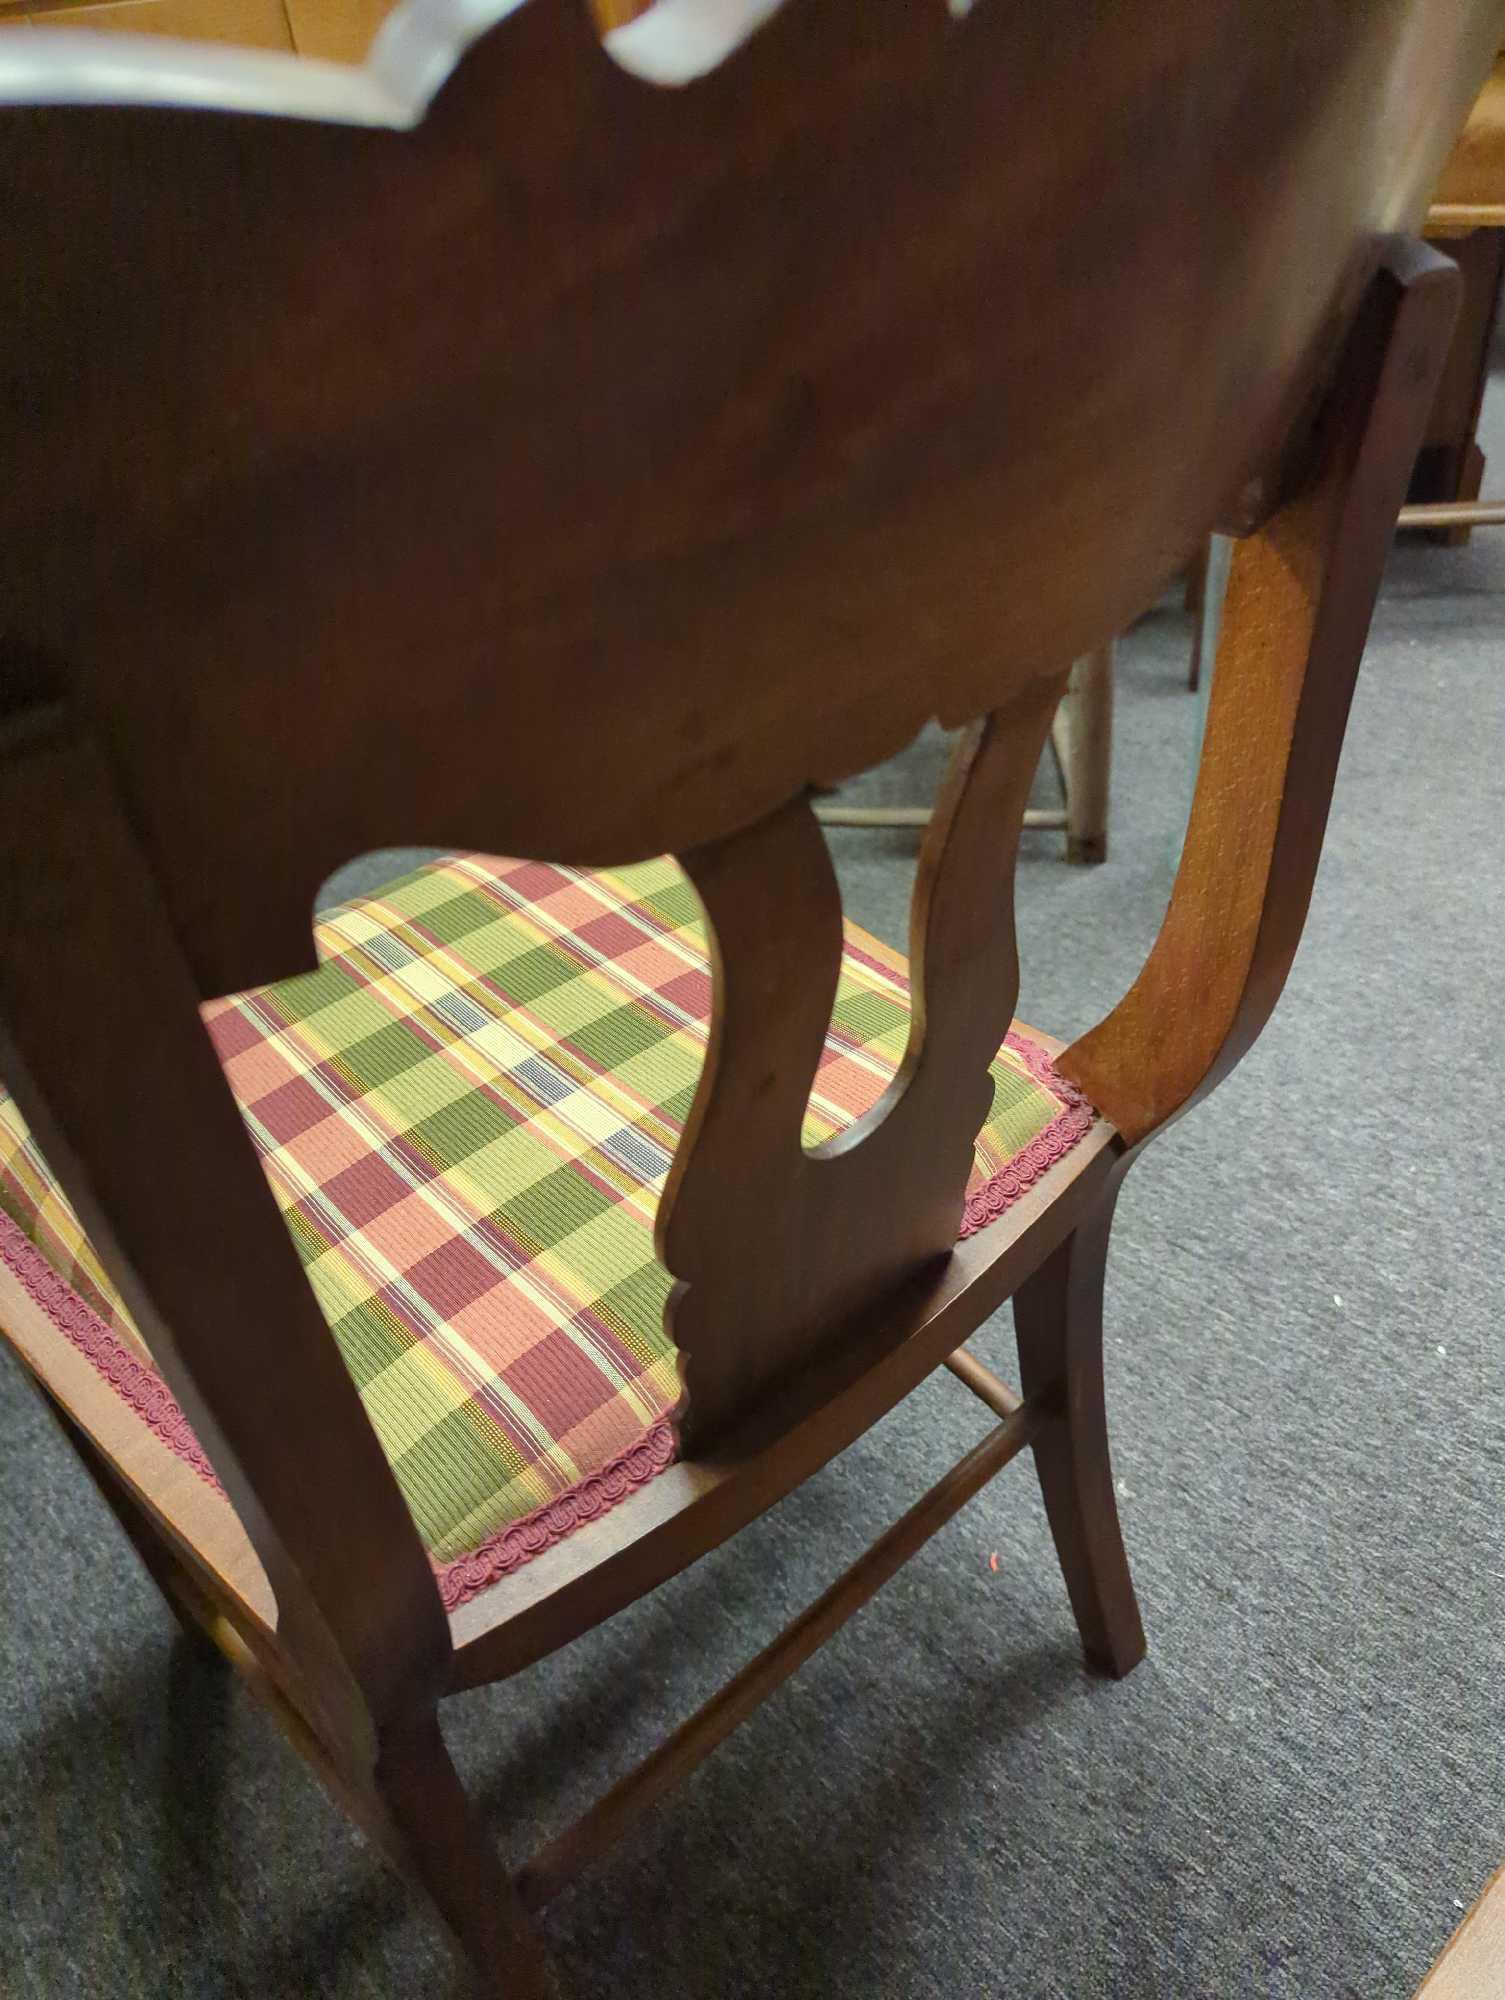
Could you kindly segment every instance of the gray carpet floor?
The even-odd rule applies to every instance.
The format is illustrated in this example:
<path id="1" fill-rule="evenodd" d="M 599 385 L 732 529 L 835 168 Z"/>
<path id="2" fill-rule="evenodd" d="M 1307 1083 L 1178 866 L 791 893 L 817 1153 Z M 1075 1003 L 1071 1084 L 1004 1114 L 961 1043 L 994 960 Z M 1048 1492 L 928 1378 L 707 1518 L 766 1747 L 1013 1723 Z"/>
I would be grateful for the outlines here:
<path id="1" fill-rule="evenodd" d="M 1274 1025 L 1230 1082 L 1137 1165 L 1120 1207 L 1109 1281 L 1109 1381 L 1122 1509 L 1151 1641 L 1149 1660 L 1121 1686 L 1086 1678 L 1027 1461 L 1004 1475 L 678 1794 L 545 1918 L 569 1991 L 582 1996 L 874 2000 L 872 1996 L 1401 2000 L 1505 1851 L 1505 1374 L 1500 1004 L 1505 963 L 1505 532 L 1483 531 L 1468 550 L 1398 549 L 1373 630 L 1308 934 Z M 9 1361 L 0 1366 L 0 1994 L 22 1996 L 440 1996 L 459 1991 L 437 1938 L 234 1684 L 184 1653 L 156 1596 Z M 978 1407 L 943 1376 L 740 1540 L 552 1662 L 445 1710 L 454 1754 L 516 1857 L 575 1812 L 769 1637 L 981 1431 Z M 1185 620 L 1167 605 L 1123 644 L 1111 860 L 1101 870 L 1067 870 L 1052 837 L 1028 836 L 1019 874 L 1024 1018 L 1066 1036 L 1087 1026 L 1127 984 L 1159 922 L 1188 791 L 1194 704 L 1184 690 Z M 843 833 L 833 841 L 852 912 L 897 943 L 915 854 L 905 837 Z M 867 786 L 914 799 L 934 782 L 939 746 L 925 740 Z M 1492 405 L 1494 488 L 1505 473 L 1505 380 Z M 1011 1335 L 1001 1319 L 977 1344 L 1007 1369 Z"/>

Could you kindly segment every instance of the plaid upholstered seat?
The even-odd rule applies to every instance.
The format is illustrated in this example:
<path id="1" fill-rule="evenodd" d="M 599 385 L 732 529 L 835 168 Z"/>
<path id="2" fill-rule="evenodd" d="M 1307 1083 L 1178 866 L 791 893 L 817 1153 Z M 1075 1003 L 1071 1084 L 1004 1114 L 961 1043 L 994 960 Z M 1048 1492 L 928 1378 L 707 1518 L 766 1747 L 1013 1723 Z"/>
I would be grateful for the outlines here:
<path id="1" fill-rule="evenodd" d="M 319 970 L 207 1006 L 206 1023 L 311 1283 L 406 1498 L 450 1604 L 462 1601 L 649 1477 L 672 1459 L 676 1362 L 661 1321 L 670 1279 L 652 1255 L 653 1211 L 702 1066 L 712 994 L 702 921 L 690 886 L 667 860 L 599 874 L 463 854 L 441 859 L 322 917 Z M 130 1319 L 7 1096 L 0 1094 L 0 1250 L 31 1286 L 64 1299 L 53 1319 L 172 1446 L 212 1475 Z M 979 1228 L 1082 1136 L 1093 1115 L 1034 1042 L 1015 1029 L 993 1065 L 994 1104 L 978 1141 L 961 1233 Z M 807 1143 L 828 1137 L 876 1101 L 899 1064 L 908 1028 L 908 997 L 900 962 L 851 925 L 837 1005 L 806 1117 Z"/>

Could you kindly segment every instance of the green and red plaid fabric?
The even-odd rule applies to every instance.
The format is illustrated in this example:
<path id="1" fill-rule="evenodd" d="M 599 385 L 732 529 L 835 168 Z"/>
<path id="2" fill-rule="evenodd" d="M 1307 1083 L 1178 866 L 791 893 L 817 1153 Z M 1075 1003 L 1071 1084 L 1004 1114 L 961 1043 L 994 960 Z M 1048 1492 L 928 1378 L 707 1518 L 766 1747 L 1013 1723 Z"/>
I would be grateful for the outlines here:
<path id="1" fill-rule="evenodd" d="M 456 853 L 320 918 L 318 971 L 207 1005 L 204 1018 L 317 1298 L 453 1605 L 628 1492 L 670 1460 L 677 1370 L 661 1317 L 670 1281 L 652 1252 L 653 1212 L 703 1065 L 712 995 L 703 920 L 689 883 L 668 859 L 603 873 Z M 963 1235 L 987 1221 L 1082 1136 L 1093 1114 L 1035 1043 L 1015 1031 L 993 1065 L 994 1104 L 977 1142 Z M 897 960 L 851 925 L 837 1002 L 806 1118 L 807 1144 L 831 1136 L 878 1099 L 900 1063 L 908 1030 L 908 990 Z M 141 1340 L 9 1101 L 0 1101 L 0 1203 L 117 1340 L 144 1354 Z"/>
<path id="2" fill-rule="evenodd" d="M 77 1216 L 36 1145 L 13 1098 L 0 1083 L 0 1215 L 10 1220 L 41 1253 L 47 1265 L 128 1351 L 144 1362 L 151 1361 L 148 1349 L 88 1239 Z"/>

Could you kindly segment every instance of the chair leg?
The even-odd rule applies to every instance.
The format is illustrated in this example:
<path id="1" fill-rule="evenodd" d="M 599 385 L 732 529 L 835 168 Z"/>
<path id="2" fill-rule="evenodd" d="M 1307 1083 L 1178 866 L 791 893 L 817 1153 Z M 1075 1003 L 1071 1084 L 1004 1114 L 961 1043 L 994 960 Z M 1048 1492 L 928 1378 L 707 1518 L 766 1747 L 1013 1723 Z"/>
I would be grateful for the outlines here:
<path id="1" fill-rule="evenodd" d="M 1475 440 L 1470 439 L 1463 452 L 1454 497 L 1459 501 L 1477 500 L 1481 493 L 1486 462 L 1483 452 Z M 1467 525 L 1458 527 L 1433 531 L 1430 537 L 1437 545 L 1449 547 L 1467 546 L 1471 536 L 1471 529 Z"/>
<path id="2" fill-rule="evenodd" d="M 476 1979 L 478 1991 L 499 2000 L 554 2000 L 560 1990 L 545 1954 L 518 1899 L 482 1817 L 469 1798 L 451 1760 L 434 1714 L 385 1736 L 373 1775 L 381 1845 L 412 1884 L 423 1892 L 446 1924 Z"/>
<path id="3" fill-rule="evenodd" d="M 1126 1676 L 1145 1654 L 1146 1644 L 1119 1524 L 1110 1459 L 1104 1403 L 1102 1317 L 1105 1266 L 1115 1198 L 1112 1192 L 1014 1295 L 1014 1309 L 1023 1395 L 1051 1412 L 1033 1447 L 1046 1510 L 1088 1663 L 1116 1677 Z"/>
<path id="4" fill-rule="evenodd" d="M 135 1549 L 184 1635 L 207 1656 L 220 1657 L 204 1626 L 203 1616 L 213 1610 L 205 1591 L 199 1587 L 170 1543 L 91 1439 L 39 1384 L 37 1391 Z"/>
<path id="5" fill-rule="evenodd" d="M 1112 643 L 1075 661 L 1052 730 L 1052 743 L 1062 772 L 1066 817 L 1066 860 L 1074 865 L 1100 863 L 1107 858 L 1112 727 L 1114 650 Z"/>

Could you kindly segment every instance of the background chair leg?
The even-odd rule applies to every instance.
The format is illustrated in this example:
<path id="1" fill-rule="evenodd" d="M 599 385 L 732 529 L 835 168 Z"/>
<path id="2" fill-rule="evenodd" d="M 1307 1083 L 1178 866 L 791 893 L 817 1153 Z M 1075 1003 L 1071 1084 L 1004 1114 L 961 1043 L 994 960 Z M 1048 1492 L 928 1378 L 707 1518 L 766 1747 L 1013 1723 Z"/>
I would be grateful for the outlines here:
<path id="1" fill-rule="evenodd" d="M 1047 1514 L 1088 1663 L 1119 1678 L 1128 1673 L 1145 1654 L 1146 1644 L 1118 1520 L 1104 1408 L 1102 1317 L 1105 1266 L 1115 1198 L 1112 1192 L 1013 1297 L 1023 1396 L 1043 1403 L 1052 1412 L 1033 1446 Z"/>
<path id="2" fill-rule="evenodd" d="M 435 1714 L 385 1736 L 373 1776 L 381 1845 L 414 1886 L 423 1892 L 445 1922 L 475 1977 L 479 1991 L 498 2000 L 555 2000 L 560 1991 L 545 1954 L 505 1872 L 493 1840 L 453 1766 Z"/>
<path id="3" fill-rule="evenodd" d="M 1107 858 L 1113 691 L 1113 648 L 1112 643 L 1075 661 L 1052 727 L 1052 743 L 1062 775 L 1065 798 L 1067 862 L 1075 864 L 1098 864 Z"/>
<path id="4" fill-rule="evenodd" d="M 1459 501 L 1470 501 L 1480 499 L 1486 460 L 1477 442 L 1471 439 L 1465 449 L 1458 478 L 1455 498 Z M 1432 531 L 1432 539 L 1441 546 L 1454 547 L 1467 546 L 1472 531 L 1466 524 L 1453 528 Z"/>
<path id="5" fill-rule="evenodd" d="M 1407 501 L 1419 503 L 1473 500 L 1479 497 L 1485 461 L 1476 437 L 1491 355 L 1505 269 L 1505 229 L 1479 228 L 1460 235 L 1444 229 L 1431 241 L 1458 265 L 1464 282 L 1458 317 L 1421 448 L 1410 480 Z M 1470 537 L 1467 525 L 1427 530 L 1428 539 L 1439 545 L 1462 546 Z"/>

